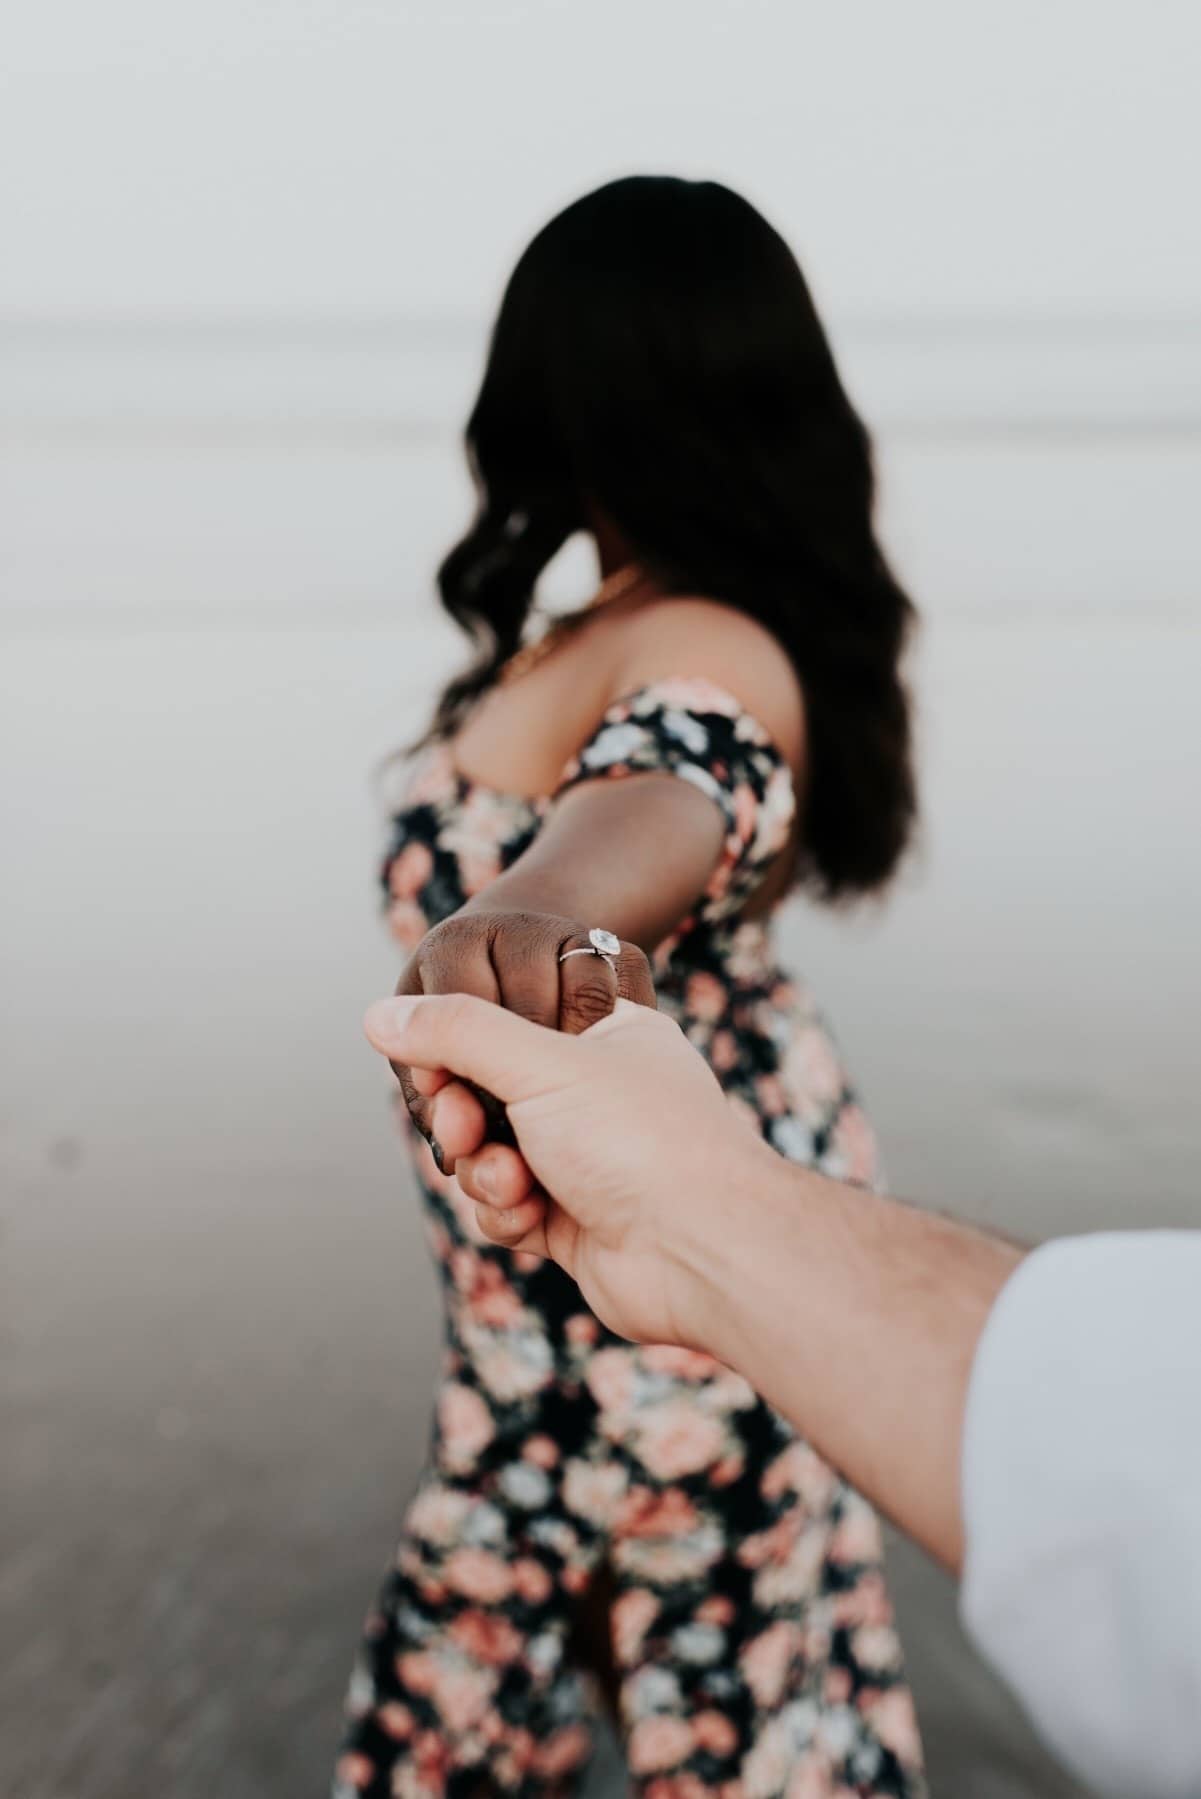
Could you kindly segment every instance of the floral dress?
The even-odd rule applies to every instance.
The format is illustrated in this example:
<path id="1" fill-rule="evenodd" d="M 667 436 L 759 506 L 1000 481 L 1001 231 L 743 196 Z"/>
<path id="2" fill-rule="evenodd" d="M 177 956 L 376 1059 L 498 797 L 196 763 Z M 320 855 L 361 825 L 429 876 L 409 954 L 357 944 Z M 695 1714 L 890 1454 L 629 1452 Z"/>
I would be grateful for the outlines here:
<path id="1" fill-rule="evenodd" d="M 412 1140 L 446 1316 L 445 1355 L 428 1462 L 414 1495 L 350 1685 L 347 1732 L 335 1779 L 336 1798 L 471 1799 L 490 1794 L 546 1799 L 573 1792 L 590 1751 L 594 1694 L 569 1653 L 573 1606 L 603 1564 L 613 1588 L 612 1633 L 625 1751 L 634 1790 L 647 1799 L 855 1799 L 923 1795 L 920 1745 L 884 1579 L 877 1517 L 738 1375 L 689 1349 L 633 1346 L 606 1331 L 559 1268 L 485 1243 L 454 1180 L 440 1177 L 423 1142 Z M 876 1179 L 875 1142 L 808 992 L 774 965 L 767 928 L 737 921 L 742 906 L 788 839 L 795 805 L 788 768 L 765 734 L 730 695 L 704 681 L 665 681 L 615 704 L 560 785 L 654 770 L 683 778 L 712 797 L 727 822 L 724 854 L 701 901 L 656 958 L 659 1000 L 715 1070 L 734 1108 L 787 1157 L 859 1183 Z M 396 818 L 384 874 L 392 929 L 407 949 L 518 858 L 534 838 L 551 803 L 510 796 L 459 775 L 448 746 L 437 746 L 414 771 Z"/>

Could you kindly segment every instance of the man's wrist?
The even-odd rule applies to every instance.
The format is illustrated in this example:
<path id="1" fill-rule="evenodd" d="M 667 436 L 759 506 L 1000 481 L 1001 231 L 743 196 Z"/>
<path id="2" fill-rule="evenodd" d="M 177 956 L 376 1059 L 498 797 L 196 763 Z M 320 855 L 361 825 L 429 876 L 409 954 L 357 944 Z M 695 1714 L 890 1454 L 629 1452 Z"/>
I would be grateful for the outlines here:
<path id="1" fill-rule="evenodd" d="M 766 1144 L 735 1125 L 731 1117 L 729 1143 L 707 1163 L 704 1184 L 686 1196 L 670 1244 L 681 1340 L 737 1368 L 762 1316 L 759 1306 L 764 1247 L 795 1228 L 796 1215 L 805 1204 L 809 1172 L 796 1166 Z"/>

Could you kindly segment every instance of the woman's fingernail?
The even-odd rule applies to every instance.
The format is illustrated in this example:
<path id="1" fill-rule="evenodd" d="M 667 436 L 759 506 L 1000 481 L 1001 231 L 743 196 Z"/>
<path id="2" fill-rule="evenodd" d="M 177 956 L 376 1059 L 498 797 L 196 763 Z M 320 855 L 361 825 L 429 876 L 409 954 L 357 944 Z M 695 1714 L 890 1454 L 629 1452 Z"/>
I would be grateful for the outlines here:
<path id="1" fill-rule="evenodd" d="M 427 1138 L 434 1162 L 440 1174 L 445 1175 L 446 1171 L 444 1153 L 440 1144 L 436 1138 L 431 1135 Z"/>
<path id="2" fill-rule="evenodd" d="M 481 1190 L 491 1198 L 497 1198 L 496 1173 L 491 1164 L 484 1163 L 475 1170 L 475 1182 Z"/>

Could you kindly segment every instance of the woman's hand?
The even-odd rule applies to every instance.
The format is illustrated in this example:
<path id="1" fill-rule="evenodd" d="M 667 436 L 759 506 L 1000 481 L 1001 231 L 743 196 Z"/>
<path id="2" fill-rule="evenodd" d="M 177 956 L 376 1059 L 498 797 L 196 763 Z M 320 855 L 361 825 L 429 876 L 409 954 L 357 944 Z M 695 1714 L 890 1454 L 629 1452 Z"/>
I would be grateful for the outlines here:
<path id="1" fill-rule="evenodd" d="M 625 942 L 610 960 L 590 951 L 587 926 L 574 919 L 530 910 L 482 910 L 458 912 L 426 934 L 396 987 L 399 996 L 464 993 L 492 1002 L 537 1024 L 576 1035 L 610 1015 L 619 997 L 654 1009 L 656 1000 L 649 964 L 640 948 Z M 449 1173 L 458 1155 L 477 1146 L 483 1114 L 492 1140 L 512 1141 L 501 1104 L 479 1089 L 448 1082 L 447 1077 L 416 1073 L 403 1064 L 392 1063 L 414 1123 L 429 1143 L 439 1166 Z M 441 1090 L 436 1138 L 431 1129 L 429 1100 Z M 586 951 L 561 959 L 570 950 Z"/>

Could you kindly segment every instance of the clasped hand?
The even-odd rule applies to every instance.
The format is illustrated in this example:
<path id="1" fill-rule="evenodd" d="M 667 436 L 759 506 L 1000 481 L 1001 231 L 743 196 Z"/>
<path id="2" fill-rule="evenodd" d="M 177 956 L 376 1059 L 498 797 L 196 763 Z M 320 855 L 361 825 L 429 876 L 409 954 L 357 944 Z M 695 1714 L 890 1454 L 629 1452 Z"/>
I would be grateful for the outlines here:
<path id="1" fill-rule="evenodd" d="M 398 996 L 465 994 L 487 1000 L 533 1023 L 576 1036 L 610 1015 L 619 997 L 653 1009 L 656 1003 L 653 980 L 645 954 L 633 944 L 622 942 L 619 954 L 609 958 L 590 952 L 588 926 L 573 918 L 531 910 L 473 909 L 469 906 L 427 932 L 396 987 Z M 429 1143 L 439 1167 L 451 1173 L 459 1157 L 477 1149 L 482 1140 L 514 1143 L 502 1104 L 481 1087 L 392 1062 L 414 1125 Z M 441 1093 L 435 1125 L 432 1099 Z"/>

